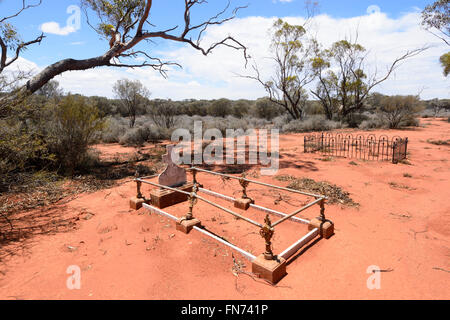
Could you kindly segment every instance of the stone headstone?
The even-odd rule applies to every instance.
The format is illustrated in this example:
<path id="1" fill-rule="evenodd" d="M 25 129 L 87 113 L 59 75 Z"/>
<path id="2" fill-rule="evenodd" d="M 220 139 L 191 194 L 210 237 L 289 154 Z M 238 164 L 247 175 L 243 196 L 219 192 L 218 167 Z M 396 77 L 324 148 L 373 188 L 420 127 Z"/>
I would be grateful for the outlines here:
<path id="1" fill-rule="evenodd" d="M 159 184 L 170 187 L 178 187 L 186 184 L 187 180 L 187 175 L 185 169 L 178 166 L 173 162 L 172 157 L 172 152 L 175 146 L 173 145 L 167 145 L 167 154 L 163 156 L 163 162 L 167 165 L 165 170 L 159 176 Z"/>

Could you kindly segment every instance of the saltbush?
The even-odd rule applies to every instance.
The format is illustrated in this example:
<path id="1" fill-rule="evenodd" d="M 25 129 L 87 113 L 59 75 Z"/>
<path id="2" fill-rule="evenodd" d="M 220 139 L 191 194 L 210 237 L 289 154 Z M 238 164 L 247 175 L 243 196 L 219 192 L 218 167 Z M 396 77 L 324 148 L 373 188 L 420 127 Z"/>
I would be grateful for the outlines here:
<path id="1" fill-rule="evenodd" d="M 52 116 L 46 125 L 50 151 L 55 155 L 61 169 L 73 175 L 75 169 L 79 166 L 89 147 L 93 142 L 97 133 L 103 129 L 105 125 L 105 121 L 101 118 L 98 107 L 88 102 L 86 98 L 79 96 L 68 95 L 56 104 L 47 106 L 47 110 Z"/>
<path id="2" fill-rule="evenodd" d="M 345 126 L 340 122 L 333 121 L 331 120 L 327 120 L 324 116 L 320 115 L 314 115 L 304 120 L 293 120 L 283 126 L 281 130 L 283 132 L 304 132 L 323 131 L 327 131 L 342 128 Z"/>
<path id="3" fill-rule="evenodd" d="M 106 126 L 101 136 L 101 141 L 105 143 L 118 143 L 123 135 L 126 133 L 130 126 L 126 123 L 125 118 L 115 118 L 111 117 L 106 120 Z"/>

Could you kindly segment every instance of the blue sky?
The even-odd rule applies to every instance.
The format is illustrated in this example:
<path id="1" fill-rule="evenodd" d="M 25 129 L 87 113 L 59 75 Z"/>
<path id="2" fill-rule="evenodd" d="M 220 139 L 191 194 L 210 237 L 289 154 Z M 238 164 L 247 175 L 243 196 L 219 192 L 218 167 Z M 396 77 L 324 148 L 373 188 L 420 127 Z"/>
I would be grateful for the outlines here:
<path id="1" fill-rule="evenodd" d="M 327 19 L 323 20 L 331 24 L 335 23 L 344 26 L 339 30 L 335 30 L 337 37 L 345 37 L 353 31 L 349 26 L 352 21 L 381 21 L 392 26 L 384 30 L 371 30 L 380 36 L 380 41 L 387 38 L 386 34 L 394 36 L 408 29 L 412 38 L 413 27 L 419 24 L 419 12 L 432 1 L 416 0 L 320 0 L 319 5 L 319 15 Z M 42 44 L 31 47 L 21 56 L 27 61 L 33 63 L 38 70 L 63 58 L 87 58 L 104 53 L 107 46 L 87 24 L 84 15 L 82 15 L 81 28 L 65 35 L 52 34 L 52 28 L 46 28 L 46 37 Z M 157 43 L 146 47 L 149 52 L 157 52 L 160 57 L 182 62 L 184 67 L 183 72 L 175 71 L 168 80 L 160 80 L 150 71 L 144 75 L 142 71 L 123 71 L 100 69 L 102 73 L 108 72 L 108 81 L 112 82 L 116 78 L 131 77 L 147 79 L 149 88 L 156 85 L 163 87 L 160 82 L 167 81 L 164 87 L 179 86 L 186 82 L 197 85 L 211 83 L 211 79 L 204 76 L 200 67 L 192 66 L 189 62 L 200 59 L 195 51 L 174 43 L 159 41 Z M 250 21 L 258 23 L 262 26 L 269 25 L 272 17 L 300 19 L 305 13 L 303 0 L 233 0 L 231 5 L 236 6 L 248 4 L 248 8 L 239 12 L 240 27 L 233 21 L 232 26 L 236 27 L 235 31 L 227 26 L 223 26 L 224 31 L 242 33 Z M 45 23 L 57 23 L 63 29 L 70 15 L 67 11 L 68 6 L 80 4 L 75 0 L 44 0 L 40 7 L 30 9 L 11 21 L 19 30 L 24 40 L 28 40 L 37 36 Z M 155 0 L 151 18 L 152 23 L 163 29 L 181 23 L 183 0 Z M 231 75 L 232 70 L 222 70 L 221 76 L 215 77 L 215 90 L 203 90 L 211 94 L 202 94 L 202 87 L 193 91 L 192 98 L 218 98 L 236 92 L 227 80 Z M 111 91 L 104 88 L 96 91 L 78 84 L 75 86 L 70 84 L 69 77 L 65 76 L 59 79 L 65 90 L 89 94 L 111 95 Z M 213 15 L 225 5 L 227 1 L 215 0 L 201 6 L 201 10 L 193 12 L 193 17 L 199 19 Z M 20 6 L 21 1 L 13 0 L 0 0 L 0 17 L 12 13 Z M 449 89 L 448 82 L 438 89 L 434 88 L 427 95 L 448 96 Z M 223 66 L 223 60 L 228 54 L 234 57 L 234 53 L 220 53 L 216 56 L 205 58 L 204 62 L 215 61 Z M 245 88 L 250 92 L 248 98 L 263 96 L 264 92 L 253 84 Z M 433 38 L 425 38 L 440 48 L 434 53 L 436 62 L 444 48 Z M 169 97 L 174 88 L 164 91 L 154 88 L 154 96 Z M 435 67 L 436 77 L 441 81 L 447 81 L 438 73 L 442 73 L 437 61 Z M 261 49 L 267 35 L 266 30 L 261 30 Z M 376 44 L 370 50 L 377 56 L 377 60 L 384 61 L 378 54 Z M 174 96 L 175 99 L 187 98 L 188 92 Z M 412 92 L 419 89 L 418 82 L 410 86 Z M 404 82 L 399 88 L 400 93 L 406 93 Z M 367 20 L 370 14 L 377 16 L 378 20 Z M 410 41 L 405 44 L 405 50 L 414 44 Z M 232 98 L 245 97 L 243 91 Z M 318 32 L 331 26 L 318 26 Z M 393 40 L 392 46 L 397 47 L 400 45 Z M 408 79 L 408 76 L 400 74 L 400 78 Z M 190 58 L 185 55 L 192 55 L 196 60 Z M 250 43 L 254 37 L 244 35 L 249 37 Z M 253 47 L 259 49 L 259 43 Z M 82 77 L 86 82 L 86 74 Z M 393 28 L 396 24 L 398 29 Z"/>
<path id="2" fill-rule="evenodd" d="M 105 46 L 98 38 L 97 34 L 89 27 L 83 15 L 81 29 L 65 37 L 58 35 L 46 34 L 47 37 L 43 45 L 34 47 L 23 55 L 26 59 L 31 59 L 39 64 L 49 64 L 59 59 L 70 57 L 77 58 L 89 57 L 93 54 L 99 54 Z M 369 6 L 376 5 L 381 8 L 384 13 L 391 17 L 397 17 L 403 13 L 419 8 L 425 7 L 430 1 L 418 0 L 338 0 L 321 0 L 319 4 L 319 13 L 324 13 L 337 18 L 347 18 L 366 14 Z M 66 11 L 69 6 L 80 4 L 75 0 L 43 0 L 43 4 L 39 7 L 28 10 L 12 21 L 19 30 L 24 39 L 30 39 L 39 34 L 41 24 L 50 21 L 58 22 L 63 28 L 69 15 Z M 231 3 L 236 6 L 248 4 L 248 7 L 240 12 L 239 17 L 257 16 L 268 17 L 282 17 L 303 15 L 305 5 L 303 0 L 293 0 L 289 2 L 283 2 L 272 0 L 235 0 Z M 152 22 L 162 28 L 174 26 L 166 21 L 174 21 L 174 12 L 181 18 L 182 10 L 177 10 L 184 1 L 176 0 L 154 1 Z M 207 6 L 202 6 L 201 16 L 213 15 L 225 5 L 227 1 L 211 1 Z M 5 13 L 13 12 L 20 7 L 21 1 L 15 0 L 3 0 L 0 4 L 0 12 Z M 30 0 L 31 3 L 37 0 Z M 174 6 L 175 2 L 179 6 Z"/>

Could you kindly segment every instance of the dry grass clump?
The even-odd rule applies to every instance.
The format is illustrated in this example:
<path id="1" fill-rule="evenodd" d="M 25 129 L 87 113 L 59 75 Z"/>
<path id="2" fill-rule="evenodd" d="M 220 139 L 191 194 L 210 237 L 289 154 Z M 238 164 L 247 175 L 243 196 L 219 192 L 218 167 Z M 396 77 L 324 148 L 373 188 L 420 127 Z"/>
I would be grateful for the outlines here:
<path id="1" fill-rule="evenodd" d="M 360 205 L 354 201 L 350 197 L 350 193 L 345 191 L 340 187 L 325 181 L 316 182 L 315 180 L 307 178 L 301 178 L 299 179 L 292 176 L 277 176 L 276 179 L 280 181 L 290 181 L 290 183 L 287 187 L 295 190 L 313 193 L 328 196 L 328 203 L 333 204 L 340 204 L 355 207 Z"/>
<path id="2" fill-rule="evenodd" d="M 431 144 L 440 146 L 442 145 L 449 146 L 450 144 L 450 139 L 446 140 L 434 140 L 430 139 L 426 141 Z"/>
<path id="3" fill-rule="evenodd" d="M 400 184 L 395 182 L 389 182 L 389 184 L 392 188 L 399 189 L 412 190 L 416 190 L 415 188 L 407 186 L 407 185 Z"/>
<path id="4" fill-rule="evenodd" d="M 412 175 L 408 173 L 404 173 L 403 176 L 403 177 L 408 178 L 413 178 L 413 176 Z"/>
<path id="5" fill-rule="evenodd" d="M 296 180 L 297 178 L 293 177 L 295 176 L 287 175 L 277 175 L 279 176 L 275 176 L 274 179 L 276 179 L 276 180 L 284 182 Z"/>

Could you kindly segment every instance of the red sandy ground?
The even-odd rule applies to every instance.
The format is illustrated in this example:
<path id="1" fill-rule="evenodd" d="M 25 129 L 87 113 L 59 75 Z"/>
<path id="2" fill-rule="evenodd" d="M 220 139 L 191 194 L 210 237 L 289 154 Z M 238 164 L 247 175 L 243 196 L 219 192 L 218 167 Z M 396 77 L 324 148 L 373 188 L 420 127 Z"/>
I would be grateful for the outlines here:
<path id="1" fill-rule="evenodd" d="M 38 236 L 21 244 L 20 251 L 0 266 L 0 298 L 5 299 L 446 299 L 450 298 L 450 203 L 450 179 L 449 147 L 430 144 L 427 139 L 446 140 L 450 137 L 450 124 L 440 120 L 423 119 L 421 123 L 427 127 L 404 131 L 374 131 L 375 134 L 409 136 L 409 165 L 354 160 L 358 165 L 351 165 L 349 159 L 320 160 L 320 154 L 303 154 L 303 134 L 283 135 L 280 139 L 281 167 L 279 173 L 334 183 L 351 193 L 351 197 L 360 204 L 359 209 L 328 205 L 326 215 L 336 224 L 336 235 L 329 240 L 321 240 L 289 261 L 288 274 L 276 287 L 245 274 L 233 275 L 232 251 L 197 232 L 186 235 L 176 232 L 173 222 L 142 209 L 136 212 L 129 210 L 128 199 L 135 194 L 135 184 L 127 181 L 115 188 L 81 196 L 67 204 L 54 207 L 66 215 L 84 214 L 76 229 L 71 232 L 47 236 Z M 263 240 L 257 233 L 257 229 L 200 202 L 194 212 L 208 228 L 256 255 L 264 250 Z M 276 203 L 281 193 L 260 187 L 250 186 L 250 194 L 257 204 L 288 212 L 310 199 L 282 192 L 282 202 Z M 277 228 L 274 243 L 275 252 L 279 253 L 306 233 L 306 227 L 289 221 Z M 235 183 L 200 174 L 198 179 L 208 188 L 230 195 L 238 188 Z M 68 275 L 66 271 L 69 265 L 78 265 L 82 269 L 80 290 L 68 290 L 66 286 Z M 365 284 L 369 276 L 367 270 L 372 264 L 390 272 L 381 272 L 381 290 L 369 290 Z M 166 210 L 178 216 L 185 215 L 188 206 L 184 203 Z M 99 151 L 132 153 L 136 150 L 109 145 Z M 250 209 L 245 215 L 262 222 L 265 214 Z M 318 215 L 320 209 L 316 206 L 304 212 L 304 216 L 310 218 Z M 269 177 L 256 177 L 261 180 L 279 185 L 288 185 Z M 241 256 L 234 253 L 237 261 L 241 261 L 247 266 L 244 270 L 251 271 L 250 263 Z M 391 181 L 410 188 L 393 187 Z M 219 200 L 222 205 L 231 208 L 230 204 Z M 412 178 L 404 177 L 405 173 L 411 174 Z"/>

